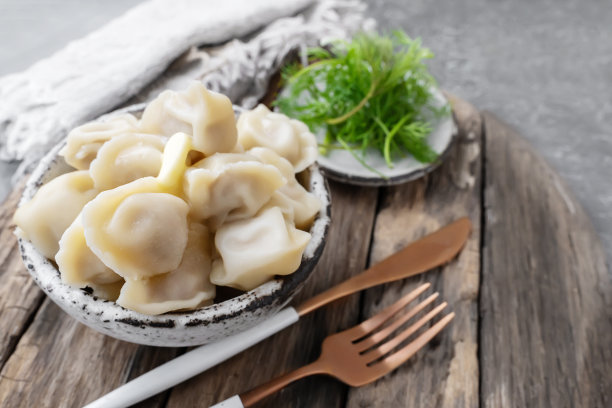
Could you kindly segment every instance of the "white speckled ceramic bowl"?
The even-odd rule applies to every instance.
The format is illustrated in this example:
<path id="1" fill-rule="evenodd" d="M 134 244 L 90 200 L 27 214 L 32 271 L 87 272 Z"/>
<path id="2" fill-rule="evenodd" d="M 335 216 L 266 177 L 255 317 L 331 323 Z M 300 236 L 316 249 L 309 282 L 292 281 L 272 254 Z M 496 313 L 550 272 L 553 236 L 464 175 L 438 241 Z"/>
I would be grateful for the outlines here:
<path id="1" fill-rule="evenodd" d="M 19 245 L 24 263 L 32 277 L 47 295 L 68 314 L 95 330 L 119 339 L 140 344 L 158 346 L 190 346 L 199 345 L 222 339 L 227 336 L 247 329 L 280 310 L 293 296 L 312 271 L 322 252 L 330 220 L 330 199 L 328 187 L 317 166 L 309 167 L 309 189 L 324 203 L 311 228 L 312 239 L 305 250 L 300 268 L 294 273 L 281 279 L 275 279 L 237 297 L 189 312 L 177 312 L 154 316 L 145 315 L 122 307 L 112 301 L 97 298 L 89 288 L 78 289 L 62 283 L 57 266 L 47 259 L 28 241 L 20 238 Z M 60 143 L 42 159 L 25 187 L 21 204 L 31 199 L 42 185 L 57 176 L 72 170 L 58 153 L 65 143 Z"/>

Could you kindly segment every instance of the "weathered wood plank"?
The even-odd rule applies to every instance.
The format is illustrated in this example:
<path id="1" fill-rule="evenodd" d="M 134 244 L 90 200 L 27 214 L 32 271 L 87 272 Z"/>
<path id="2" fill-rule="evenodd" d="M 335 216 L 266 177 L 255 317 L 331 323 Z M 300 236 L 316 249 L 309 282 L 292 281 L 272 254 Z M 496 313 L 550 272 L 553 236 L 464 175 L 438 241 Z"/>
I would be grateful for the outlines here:
<path id="1" fill-rule="evenodd" d="M 600 242 L 585 212 L 559 177 L 517 133 L 489 113 L 484 113 L 486 139 L 485 236 L 480 310 L 481 318 L 480 334 L 481 338 L 482 399 L 484 407 L 535 406 L 566 407 L 610 407 L 612 403 L 612 288 Z"/>
<path id="2" fill-rule="evenodd" d="M 47 298 L 30 327 L 21 339 L 15 351 L 9 358 L 2 371 L 0 379 L 0 401 L 7 406 L 60 406 L 64 407 L 81 405 L 89 399 L 91 390 L 107 387 L 107 383 L 117 386 L 127 373 L 109 370 L 116 360 L 129 360 L 137 346 L 132 346 L 133 351 L 122 348 L 122 344 L 100 334 L 94 333 L 83 325 L 68 317 Z"/>
<path id="3" fill-rule="evenodd" d="M 0 406 L 79 407 L 92 400 L 96 397 L 117 387 L 127 380 L 160 364 L 174 357 L 179 349 L 169 349 L 139 346 L 114 339 L 96 332 L 74 320 L 48 299 L 46 299 L 31 325 L 20 340 L 14 352 L 7 361 L 0 374 Z M 146 406 L 162 406 L 163 399 L 155 398 L 148 401 Z"/>
<path id="4" fill-rule="evenodd" d="M 326 307 L 304 318 L 293 326 L 226 362 L 172 389 L 168 403 L 169 408 L 180 408 L 192 406 L 207 406 L 260 384 L 276 376 L 312 361 L 318 357 L 321 343 L 327 335 L 354 325 L 359 320 L 359 295 L 354 295 Z M 298 304 L 299 300 L 308 298 L 345 279 L 362 271 L 366 264 L 377 199 L 378 190 L 345 186 L 331 182 L 330 186 L 332 193 L 332 223 L 324 252 L 319 263 L 304 287 L 293 303 Z M 345 398 L 346 386 L 326 377 L 312 377 L 296 383 L 260 403 L 259 407 L 332 407 L 341 406 Z"/>
<path id="5" fill-rule="evenodd" d="M 20 198 L 23 185 L 19 185 L 0 207 L 0 350 L 0 370 L 11 354 L 30 320 L 40 305 L 44 294 L 30 277 L 22 262 L 18 247 L 17 241 L 13 233 L 14 226 L 12 222 L 13 213 Z"/>
<path id="6" fill-rule="evenodd" d="M 187 348 L 169 348 L 159 347 L 139 346 L 132 360 L 127 377 L 123 383 L 130 381 L 158 366 L 184 353 Z M 132 406 L 132 408 L 161 408 L 166 406 L 166 402 L 171 390 L 167 390 L 151 397 L 143 401 Z M 91 401 L 97 398 L 112 390 L 100 391 L 98 396 L 92 396 Z"/>
<path id="7" fill-rule="evenodd" d="M 456 312 L 455 320 L 431 343 L 395 372 L 370 385 L 349 390 L 348 406 L 353 407 L 477 407 L 479 402 L 478 387 L 479 376 L 477 349 L 478 323 L 478 303 L 480 248 L 480 196 L 481 160 L 478 153 L 481 140 L 481 119 L 477 110 L 467 103 L 451 98 L 459 129 L 459 137 L 453 151 L 441 168 L 425 178 L 412 183 L 387 189 L 384 193 L 380 212 L 376 220 L 371 257 L 371 263 L 376 263 L 412 241 L 462 216 L 469 216 L 473 224 L 473 230 L 464 249 L 457 258 L 447 265 L 414 278 L 367 290 L 363 310 L 364 318 L 371 316 L 423 282 L 432 282 L 433 289 L 426 293 L 440 292 L 440 298 L 449 304 L 447 310 Z"/>

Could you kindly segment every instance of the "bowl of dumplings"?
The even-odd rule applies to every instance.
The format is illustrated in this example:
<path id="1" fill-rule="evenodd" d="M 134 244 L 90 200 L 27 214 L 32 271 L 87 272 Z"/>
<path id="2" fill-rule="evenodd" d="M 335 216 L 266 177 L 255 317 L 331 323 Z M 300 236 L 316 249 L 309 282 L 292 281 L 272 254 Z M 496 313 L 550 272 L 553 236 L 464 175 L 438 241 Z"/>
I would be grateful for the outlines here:
<path id="1" fill-rule="evenodd" d="M 192 346 L 216 341 L 249 328 L 280 310 L 293 296 L 312 271 L 323 249 L 330 220 L 330 200 L 328 188 L 317 166 L 317 141 L 304 124 L 260 105 L 237 116 L 228 97 L 208 90 L 196 81 L 183 91 L 165 91 L 138 112 L 108 115 L 73 129 L 66 138 L 42 159 L 27 184 L 14 219 L 24 265 L 42 290 L 69 315 L 100 332 L 125 341 L 154 346 Z"/>

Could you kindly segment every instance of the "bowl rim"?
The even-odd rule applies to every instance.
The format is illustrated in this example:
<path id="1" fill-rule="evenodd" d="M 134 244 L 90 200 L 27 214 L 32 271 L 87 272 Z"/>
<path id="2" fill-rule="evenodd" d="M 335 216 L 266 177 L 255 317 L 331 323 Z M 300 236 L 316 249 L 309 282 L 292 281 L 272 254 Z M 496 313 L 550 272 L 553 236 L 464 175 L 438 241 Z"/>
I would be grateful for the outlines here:
<path id="1" fill-rule="evenodd" d="M 56 303 L 61 307 L 72 303 L 71 307 L 78 305 L 89 315 L 96 315 L 101 322 L 112 321 L 138 327 L 153 327 L 157 329 L 172 329 L 181 328 L 185 330 L 224 321 L 245 312 L 251 312 L 276 304 L 280 299 L 281 307 L 288 303 L 298 286 L 308 278 L 318 261 L 324 248 L 331 219 L 331 199 L 328 184 L 316 163 L 308 168 L 310 189 L 323 203 L 309 231 L 312 237 L 304 251 L 299 269 L 286 277 L 272 279 L 252 290 L 230 299 L 194 310 L 182 312 L 170 312 L 159 315 L 146 315 L 123 307 L 112 301 L 95 296 L 91 288 L 78 288 L 62 283 L 59 270 L 53 263 L 38 251 L 30 241 L 18 236 L 19 247 L 22 259 L 28 271 L 41 289 Z M 26 183 L 19 206 L 30 200 L 42 185 L 53 178 L 72 170 L 58 153 L 66 145 L 66 137 L 42 158 Z M 100 331 L 97 327 L 81 320 L 84 323 Z"/>

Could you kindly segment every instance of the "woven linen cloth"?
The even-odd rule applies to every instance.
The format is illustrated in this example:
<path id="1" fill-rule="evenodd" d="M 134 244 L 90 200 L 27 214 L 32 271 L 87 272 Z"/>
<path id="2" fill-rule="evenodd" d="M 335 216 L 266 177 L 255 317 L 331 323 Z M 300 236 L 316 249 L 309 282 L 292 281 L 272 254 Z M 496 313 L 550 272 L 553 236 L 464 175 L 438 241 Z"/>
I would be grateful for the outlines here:
<path id="1" fill-rule="evenodd" d="M 235 104 L 250 109 L 265 92 L 271 75 L 276 72 L 290 52 L 339 38 L 347 38 L 356 31 L 373 29 L 374 22 L 364 16 L 365 6 L 358 0 L 226 0 L 222 2 L 197 0 L 150 0 L 136 7 L 87 36 L 71 43 L 50 57 L 38 62 L 25 71 L 0 78 L 0 160 L 24 160 L 14 179 L 18 178 L 74 127 L 127 103 L 148 101 L 165 89 L 182 89 L 193 79 L 201 80 L 210 89 L 227 94 Z"/>

